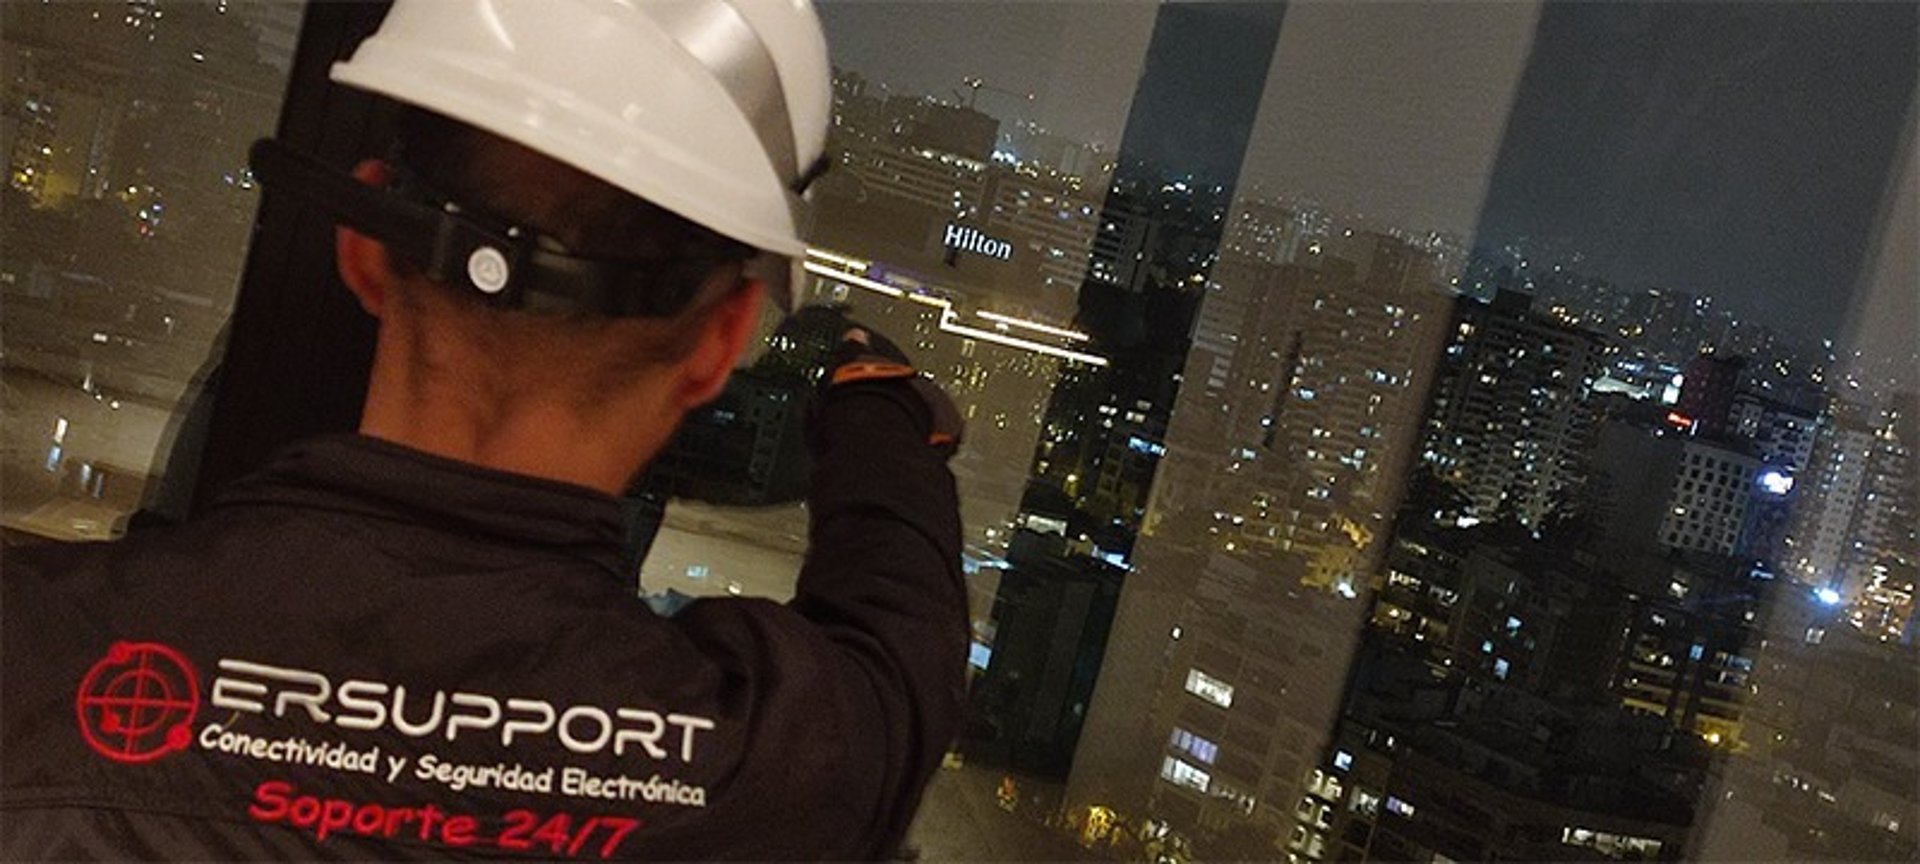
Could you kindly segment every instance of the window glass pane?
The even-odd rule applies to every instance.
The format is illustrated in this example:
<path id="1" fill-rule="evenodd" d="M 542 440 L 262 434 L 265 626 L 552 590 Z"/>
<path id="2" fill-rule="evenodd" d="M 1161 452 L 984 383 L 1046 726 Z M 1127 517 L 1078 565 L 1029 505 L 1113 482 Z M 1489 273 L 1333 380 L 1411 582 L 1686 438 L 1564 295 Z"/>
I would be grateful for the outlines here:
<path id="1" fill-rule="evenodd" d="M 804 291 L 888 332 L 953 392 L 971 426 L 959 458 L 977 658 L 958 755 L 930 791 L 915 842 L 941 854 L 1059 859 L 1058 840 L 1121 859 L 1902 859 L 1920 847 L 1920 682 L 1915 682 L 1916 470 L 1914 91 L 1918 10 L 1909 4 L 1176 4 L 851 4 L 827 6 L 837 69 L 836 172 L 823 181 Z M 787 594 L 805 541 L 798 506 L 744 512 L 676 501 L 642 577 L 647 590 Z M 992 831 L 955 830 L 974 790 L 1020 788 Z M 676 583 L 693 563 L 725 578 Z"/>
<path id="2" fill-rule="evenodd" d="M 1190 669 L 1185 686 L 1186 691 L 1222 707 L 1231 707 L 1233 698 L 1233 686 L 1197 669 Z"/>
<path id="3" fill-rule="evenodd" d="M 291 61 L 302 6 L 290 0 L 129 0 L 125 2 L 6 3 L 0 6 L 0 71 L 5 80 L 0 115 L 0 157 L 6 160 L 0 269 L 5 419 L 1 519 L 6 529 L 68 539 L 102 539 L 123 531 L 129 514 L 153 500 L 202 386 L 202 372 L 218 351 L 246 252 L 258 191 L 246 168 L 247 146 L 273 129 Z"/>
<path id="4" fill-rule="evenodd" d="M 1068 523 L 1051 509 L 1027 512 L 1020 509 L 1047 399 L 1064 370 L 1105 361 L 1084 350 L 1088 338 L 1073 329 L 1078 289 L 1092 255 L 1101 210 L 1155 13 L 1150 4 L 874 3 L 827 3 L 821 9 L 834 55 L 834 115 L 828 143 L 834 166 L 813 188 L 812 252 L 799 288 L 812 302 L 846 304 L 853 316 L 896 341 L 946 386 L 967 423 L 967 445 L 953 465 L 961 485 L 977 629 L 986 635 L 998 569 L 1017 530 L 1067 539 Z M 682 498 L 670 505 L 642 569 L 643 589 L 701 596 L 728 591 L 779 598 L 789 597 L 804 545 L 805 513 L 797 504 L 743 511 Z M 748 370 L 782 384 L 778 345 L 767 360 Z M 696 564 L 712 567 L 713 578 L 697 583 L 680 575 Z M 1158 443 L 1143 436 L 1132 458 L 1150 460 Z M 1102 549 L 1103 558 L 1124 558 L 1124 549 Z M 1074 59 L 1101 56 L 1096 65 Z"/>

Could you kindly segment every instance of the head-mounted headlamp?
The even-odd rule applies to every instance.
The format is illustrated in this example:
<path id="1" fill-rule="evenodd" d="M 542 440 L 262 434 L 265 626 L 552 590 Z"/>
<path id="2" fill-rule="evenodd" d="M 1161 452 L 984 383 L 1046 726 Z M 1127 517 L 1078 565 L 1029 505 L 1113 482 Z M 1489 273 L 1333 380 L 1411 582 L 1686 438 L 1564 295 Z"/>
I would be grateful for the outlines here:
<path id="1" fill-rule="evenodd" d="M 275 140 L 262 138 L 249 151 L 253 176 L 269 189 L 295 195 L 333 215 L 342 222 L 381 240 L 395 253 L 419 266 L 430 279 L 481 295 L 488 303 L 505 308 L 618 317 L 671 317 L 685 310 L 698 294 L 717 261 L 605 259 L 579 257 L 561 251 L 564 247 L 539 232 L 473 212 L 413 181 L 388 190 L 367 185 Z"/>

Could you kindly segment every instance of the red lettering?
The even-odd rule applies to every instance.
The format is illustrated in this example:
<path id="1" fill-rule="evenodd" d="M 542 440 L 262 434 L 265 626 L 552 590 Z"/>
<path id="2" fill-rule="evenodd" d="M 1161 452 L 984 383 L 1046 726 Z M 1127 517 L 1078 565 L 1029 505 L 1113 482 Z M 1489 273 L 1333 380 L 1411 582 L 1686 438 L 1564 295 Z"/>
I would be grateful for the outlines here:
<path id="1" fill-rule="evenodd" d="M 577 855 L 580 849 L 590 835 L 598 826 L 601 817 L 595 816 L 587 818 L 576 833 L 566 850 L 566 855 L 570 857 Z"/>
<path id="2" fill-rule="evenodd" d="M 354 813 L 352 821 L 352 830 L 361 835 L 370 835 L 379 831 L 384 823 L 388 820 L 388 811 L 376 804 L 367 804 L 359 807 Z"/>
<path id="3" fill-rule="evenodd" d="M 384 837 L 391 838 L 395 836 L 400 826 L 411 822 L 415 816 L 415 810 L 411 808 L 397 808 L 388 811 L 382 833 Z"/>
<path id="4" fill-rule="evenodd" d="M 498 836 L 486 835 L 480 817 L 442 810 L 430 803 L 415 807 L 391 807 L 381 804 L 303 794 L 290 782 L 276 780 L 259 783 L 246 813 L 257 822 L 283 822 L 309 832 L 316 841 L 324 842 L 329 836 L 349 831 L 364 836 L 418 836 L 419 840 L 451 847 L 492 846 L 509 851 L 541 850 L 557 856 L 578 857 L 603 826 L 607 836 L 597 851 L 601 859 L 613 857 L 625 839 L 642 824 L 631 817 L 591 816 L 578 821 L 568 812 L 537 813 L 525 808 L 506 811 Z"/>
<path id="5" fill-rule="evenodd" d="M 467 816 L 452 816 L 444 823 L 441 835 L 443 841 L 449 845 L 460 846 L 467 846 L 476 842 L 473 832 L 477 824 L 474 818 Z"/>
<path id="6" fill-rule="evenodd" d="M 322 811 L 321 802 L 317 798 L 310 796 L 301 796 L 293 800 L 289 813 L 289 822 L 298 827 L 311 827 L 319 821 Z"/>
<path id="7" fill-rule="evenodd" d="M 323 802 L 322 817 L 316 830 L 316 839 L 324 841 L 329 833 L 347 828 L 350 824 L 353 811 L 352 803 L 344 800 L 336 799 L 328 799 Z"/>
<path id="8" fill-rule="evenodd" d="M 283 818 L 287 809 L 287 795 L 293 788 L 290 784 L 283 781 L 265 781 L 256 788 L 255 798 L 258 803 L 248 807 L 248 814 L 253 818 L 260 821 L 277 821 Z"/>
<path id="9" fill-rule="evenodd" d="M 600 818 L 601 822 L 608 825 L 613 829 L 611 835 L 599 851 L 599 857 L 605 859 L 612 856 L 626 837 L 640 825 L 639 820 L 622 817 L 605 816 Z"/>
<path id="10" fill-rule="evenodd" d="M 532 839 L 546 844 L 555 855 L 559 854 L 566 845 L 569 836 L 570 818 L 566 813 L 555 813 L 544 822 L 532 835 Z"/>
<path id="11" fill-rule="evenodd" d="M 419 809 L 420 826 L 419 839 L 423 841 L 431 841 L 435 823 L 442 821 L 445 817 L 444 813 L 431 804 L 428 804 Z"/>
<path id="12" fill-rule="evenodd" d="M 532 844 L 527 838 L 536 823 L 536 817 L 530 810 L 516 809 L 507 812 L 504 816 L 506 824 L 497 841 L 499 846 L 503 849 L 522 851 L 530 849 Z"/>

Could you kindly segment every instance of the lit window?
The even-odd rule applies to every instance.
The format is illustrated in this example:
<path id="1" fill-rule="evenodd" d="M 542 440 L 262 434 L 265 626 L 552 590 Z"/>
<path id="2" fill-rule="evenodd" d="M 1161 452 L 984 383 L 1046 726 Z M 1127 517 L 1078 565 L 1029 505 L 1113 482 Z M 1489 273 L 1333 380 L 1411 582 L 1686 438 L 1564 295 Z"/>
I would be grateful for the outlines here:
<path id="1" fill-rule="evenodd" d="M 1213 764 L 1218 754 L 1218 747 L 1215 743 L 1176 726 L 1170 737 L 1170 746 L 1191 754 L 1206 764 Z"/>
<path id="2" fill-rule="evenodd" d="M 1330 802 L 1338 802 L 1342 798 L 1344 791 L 1344 786 L 1338 777 L 1315 768 L 1312 774 L 1308 786 L 1308 793 Z"/>
<path id="3" fill-rule="evenodd" d="M 1196 669 L 1190 669 L 1185 686 L 1186 691 L 1224 708 L 1232 705 L 1234 688 L 1229 684 Z"/>
<path id="4" fill-rule="evenodd" d="M 1161 777 L 1177 785 L 1185 786 L 1204 793 L 1209 789 L 1211 777 L 1209 773 L 1180 759 L 1173 757 L 1167 757 L 1163 762 Z"/>

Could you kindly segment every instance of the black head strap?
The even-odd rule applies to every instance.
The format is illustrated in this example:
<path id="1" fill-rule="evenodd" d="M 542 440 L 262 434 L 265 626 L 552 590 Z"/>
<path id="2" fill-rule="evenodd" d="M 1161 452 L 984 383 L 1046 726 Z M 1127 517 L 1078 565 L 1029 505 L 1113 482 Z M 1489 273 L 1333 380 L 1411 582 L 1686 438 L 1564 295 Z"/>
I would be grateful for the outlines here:
<path id="1" fill-rule="evenodd" d="M 256 178 L 269 189 L 298 196 L 350 226 L 382 240 L 393 251 L 421 267 L 429 278 L 477 294 L 498 307 L 619 317 L 672 317 L 687 308 L 712 270 L 712 263 L 592 259 L 558 252 L 535 231 L 488 218 L 410 184 L 400 189 L 383 189 L 362 183 L 314 158 L 270 139 L 261 139 L 250 150 L 250 166 Z"/>

